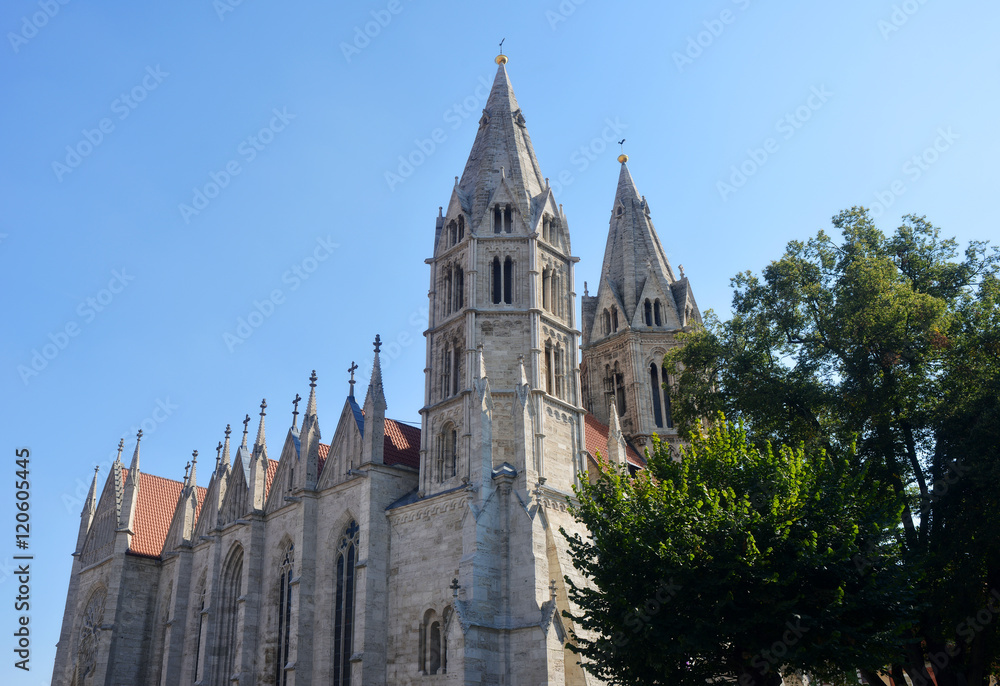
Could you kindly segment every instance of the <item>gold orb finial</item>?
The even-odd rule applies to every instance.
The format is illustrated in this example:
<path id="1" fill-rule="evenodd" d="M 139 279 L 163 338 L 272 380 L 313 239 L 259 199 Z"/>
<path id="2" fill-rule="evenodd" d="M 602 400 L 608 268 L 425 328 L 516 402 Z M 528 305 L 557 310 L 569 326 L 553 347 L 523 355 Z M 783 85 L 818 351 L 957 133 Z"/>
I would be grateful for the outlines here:
<path id="1" fill-rule="evenodd" d="M 506 55 L 500 54 L 495 59 L 496 64 L 501 65 L 505 64 L 508 62 L 508 58 Z"/>
<path id="2" fill-rule="evenodd" d="M 620 155 L 617 158 L 619 162 L 623 164 L 627 162 L 628 160 L 628 156 L 624 153 Z"/>

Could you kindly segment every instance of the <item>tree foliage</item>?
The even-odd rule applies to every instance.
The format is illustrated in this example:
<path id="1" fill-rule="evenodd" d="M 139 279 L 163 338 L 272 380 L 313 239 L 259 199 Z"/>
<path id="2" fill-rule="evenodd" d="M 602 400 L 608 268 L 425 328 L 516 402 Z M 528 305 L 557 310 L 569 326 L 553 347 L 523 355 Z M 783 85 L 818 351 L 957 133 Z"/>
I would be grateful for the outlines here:
<path id="1" fill-rule="evenodd" d="M 574 563 L 594 584 L 588 587 L 570 586 L 570 597 L 582 612 L 575 620 L 580 631 L 572 647 L 587 658 L 588 670 L 615 683 L 700 686 L 721 679 L 747 686 L 773 686 L 780 683 L 779 669 L 798 668 L 838 681 L 862 665 L 873 669 L 884 663 L 899 634 L 900 606 L 911 602 L 895 567 L 883 564 L 901 508 L 887 485 L 868 476 L 849 454 L 834 458 L 821 450 L 754 448 L 742 428 L 719 419 L 704 433 L 695 434 L 677 462 L 666 444 L 655 443 L 646 470 L 633 477 L 604 463 L 598 481 L 579 487 L 572 514 L 586 525 L 592 536 L 569 538 Z M 871 563 L 857 564 L 862 555 Z"/>
<path id="2" fill-rule="evenodd" d="M 756 437 L 826 449 L 830 455 L 845 455 L 855 445 L 859 468 L 890 487 L 903 505 L 897 560 L 918 597 L 909 612 L 915 623 L 890 665 L 897 684 L 905 671 L 916 684 L 927 682 L 924 664 L 932 664 L 939 686 L 980 686 L 997 673 L 1000 654 L 1000 533 L 996 484 L 1000 483 L 1000 290 L 997 251 L 975 241 L 960 256 L 958 245 L 921 217 L 908 216 L 891 236 L 878 230 L 862 207 L 834 216 L 833 225 L 843 235 L 839 243 L 822 232 L 810 240 L 790 242 L 783 257 L 767 266 L 760 277 L 748 272 L 734 278 L 733 318 L 724 322 L 709 316 L 704 328 L 686 336 L 686 345 L 667 357 L 675 372 L 672 394 L 676 418 L 688 436 L 717 411 L 745 422 Z"/>

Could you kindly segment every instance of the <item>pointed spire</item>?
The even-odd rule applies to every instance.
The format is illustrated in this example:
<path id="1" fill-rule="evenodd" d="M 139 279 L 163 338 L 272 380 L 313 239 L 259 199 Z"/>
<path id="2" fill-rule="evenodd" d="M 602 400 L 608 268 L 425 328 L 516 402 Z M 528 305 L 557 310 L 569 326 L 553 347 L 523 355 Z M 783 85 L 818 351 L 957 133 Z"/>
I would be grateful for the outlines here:
<path id="1" fill-rule="evenodd" d="M 115 464 L 121 464 L 121 456 L 123 451 L 124 443 L 124 438 L 120 438 L 117 450 L 117 455 L 115 460 Z"/>
<path id="2" fill-rule="evenodd" d="M 185 466 L 185 471 L 184 475 L 183 482 L 185 489 L 188 485 L 189 481 L 189 474 L 192 462 L 188 461 Z"/>
<path id="3" fill-rule="evenodd" d="M 223 447 L 221 464 L 224 469 L 228 468 L 230 464 L 230 441 L 231 427 L 228 423 L 224 433 L 225 437 Z"/>
<path id="4" fill-rule="evenodd" d="M 313 416 L 317 414 L 316 401 L 316 395 L 315 390 L 316 386 L 316 382 L 318 378 L 315 370 L 312 370 L 310 378 L 310 392 L 307 404 L 306 413 L 305 411 L 306 416 Z"/>
<path id="5" fill-rule="evenodd" d="M 130 466 L 127 481 L 135 482 L 138 478 L 140 467 L 140 444 L 143 433 L 141 427 L 137 433 L 137 440 Z"/>
<path id="6" fill-rule="evenodd" d="M 546 187 L 525 124 L 525 120 L 512 89 L 506 69 L 507 57 L 502 55 L 497 58 L 497 70 L 471 151 L 457 189 L 459 193 L 473 203 L 471 210 L 473 216 L 483 216 L 487 203 L 500 182 L 500 168 L 504 168 L 504 175 L 520 199 L 537 197 Z M 528 211 L 527 204 L 522 209 Z"/>
<path id="7" fill-rule="evenodd" d="M 477 348 L 477 365 L 476 367 L 478 380 L 487 378 L 487 374 L 484 353 L 484 346 L 481 342 Z"/>
<path id="8" fill-rule="evenodd" d="M 188 487 L 192 488 L 196 488 L 197 482 L 196 472 L 198 452 L 197 450 L 193 450 L 192 456 L 190 476 L 188 482 Z"/>
<path id="9" fill-rule="evenodd" d="M 519 367 L 518 386 L 526 386 L 528 382 L 524 365 L 524 356 L 519 354 L 518 359 Z"/>
<path id="10" fill-rule="evenodd" d="M 266 399 L 262 399 L 259 425 L 257 436 L 255 440 L 255 448 L 258 446 L 265 446 L 265 411 L 267 406 Z"/>
<path id="11" fill-rule="evenodd" d="M 615 400 L 612 398 L 610 402 L 608 438 L 608 450 L 607 459 L 613 465 L 621 465 L 626 464 L 626 447 L 620 424 L 619 417 L 616 406 Z"/>
<path id="12" fill-rule="evenodd" d="M 370 463 L 383 464 L 385 429 L 385 411 L 387 406 L 385 399 L 381 372 L 380 359 L 381 337 L 377 334 L 374 341 L 374 357 L 371 382 L 368 389 L 363 408 L 365 418 L 362 451 L 362 464 Z"/>
<path id="13" fill-rule="evenodd" d="M 94 475 L 83 510 L 82 515 L 90 514 L 91 516 L 94 514 L 96 507 L 96 496 L 98 477 L 100 466 L 95 466 Z"/>
<path id="14" fill-rule="evenodd" d="M 366 398 L 366 407 L 369 398 L 373 399 L 376 403 L 380 402 L 384 406 L 385 402 L 380 360 L 380 348 L 382 344 L 379 333 L 377 334 L 373 343 L 374 349 L 374 357 L 371 381 L 368 392 L 368 398 Z"/>

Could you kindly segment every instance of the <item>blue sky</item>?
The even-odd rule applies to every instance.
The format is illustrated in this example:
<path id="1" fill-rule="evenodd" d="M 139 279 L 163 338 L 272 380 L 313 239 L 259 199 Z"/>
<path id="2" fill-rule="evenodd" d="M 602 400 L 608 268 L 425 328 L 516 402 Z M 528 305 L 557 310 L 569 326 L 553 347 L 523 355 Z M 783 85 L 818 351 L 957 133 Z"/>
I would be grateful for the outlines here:
<path id="1" fill-rule="evenodd" d="M 12 471 L 15 447 L 29 447 L 32 456 L 33 650 L 30 676 L 13 669 L 5 639 L 2 672 L 30 684 L 49 683 L 82 498 L 96 463 L 106 468 L 122 435 L 130 456 L 136 427 L 143 426 L 142 468 L 179 479 L 193 448 L 202 453 L 202 485 L 223 430 L 268 399 L 272 457 L 290 421 L 291 401 L 317 369 L 320 423 L 328 439 L 347 390 L 347 367 L 356 359 L 363 393 L 375 333 L 385 341 L 383 363 L 390 417 L 417 422 L 422 399 L 428 271 L 435 217 L 465 165 L 502 37 L 512 81 L 539 159 L 567 213 L 577 267 L 577 293 L 598 278 L 618 172 L 616 139 L 625 138 L 630 167 L 673 265 L 683 264 L 701 308 L 728 314 L 731 276 L 779 257 L 786 242 L 829 227 L 830 216 L 853 205 L 871 206 L 886 231 L 908 213 L 923 215 L 962 241 L 998 238 L 994 217 L 1000 140 L 997 135 L 1000 8 L 995 3 L 928 0 L 777 4 L 749 0 L 678 3 L 543 2 L 459 3 L 376 0 L 352 3 L 299 2 L 85 3 L 79 0 L 6 2 L 0 10 L 0 75 L 6 94 L 0 143 L 0 278 L 5 327 L 0 358 L 3 443 Z M 1 550 L 0 627 L 11 626 L 13 531 Z"/>

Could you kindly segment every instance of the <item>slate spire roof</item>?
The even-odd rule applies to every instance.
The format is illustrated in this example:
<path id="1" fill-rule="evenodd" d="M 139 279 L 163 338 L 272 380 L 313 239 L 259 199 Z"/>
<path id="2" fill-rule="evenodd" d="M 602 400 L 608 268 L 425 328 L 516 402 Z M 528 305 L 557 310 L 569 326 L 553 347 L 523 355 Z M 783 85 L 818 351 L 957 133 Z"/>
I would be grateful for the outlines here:
<path id="1" fill-rule="evenodd" d="M 501 174 L 512 183 L 513 187 L 526 193 L 525 202 L 541 193 L 546 186 L 525 124 L 525 120 L 513 91 L 504 63 L 500 63 L 489 95 L 469 157 L 457 189 L 464 199 L 467 207 L 476 218 L 485 212 L 491 196 L 500 183 Z"/>

